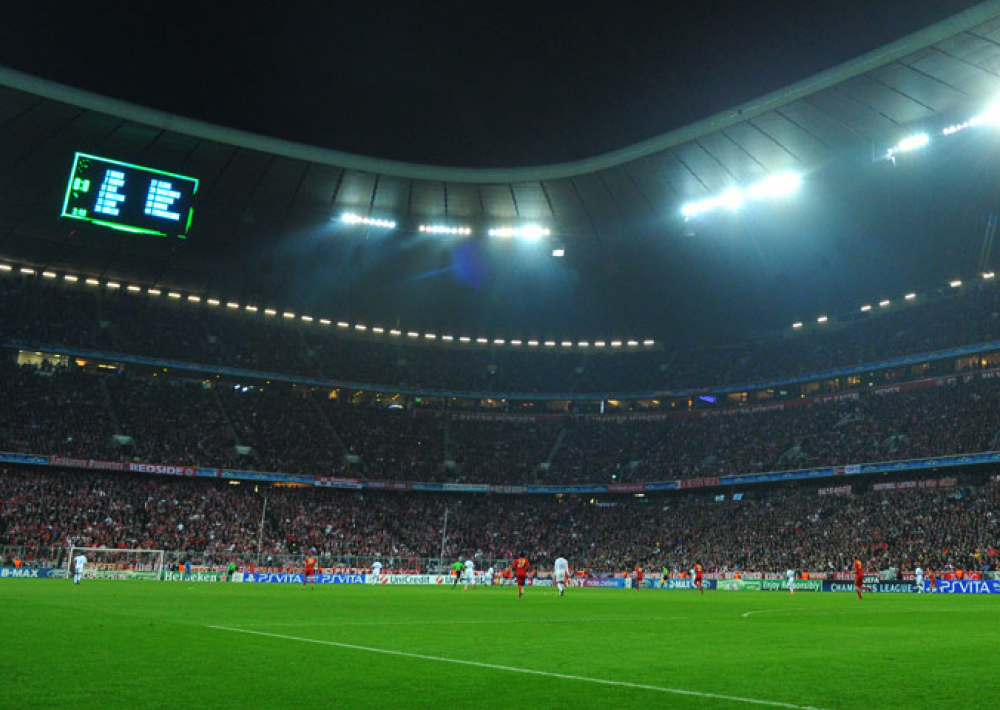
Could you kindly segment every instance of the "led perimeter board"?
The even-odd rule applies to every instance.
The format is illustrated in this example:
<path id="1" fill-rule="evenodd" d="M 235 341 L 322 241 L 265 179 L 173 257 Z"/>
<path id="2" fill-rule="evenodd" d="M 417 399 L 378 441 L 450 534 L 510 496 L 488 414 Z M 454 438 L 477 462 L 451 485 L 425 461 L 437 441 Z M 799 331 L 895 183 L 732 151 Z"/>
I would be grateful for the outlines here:
<path id="1" fill-rule="evenodd" d="M 67 188 L 61 216 L 86 221 L 99 226 L 135 233 L 186 238 L 193 216 L 193 204 L 199 181 L 194 178 L 77 152 Z"/>

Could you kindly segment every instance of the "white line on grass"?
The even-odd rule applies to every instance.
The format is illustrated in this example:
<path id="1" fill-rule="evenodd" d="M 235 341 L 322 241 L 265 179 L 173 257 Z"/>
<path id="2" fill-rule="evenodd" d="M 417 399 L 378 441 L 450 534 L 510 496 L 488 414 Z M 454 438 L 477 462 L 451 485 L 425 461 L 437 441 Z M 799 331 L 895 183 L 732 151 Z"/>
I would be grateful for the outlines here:
<path id="1" fill-rule="evenodd" d="M 585 682 L 603 685 L 637 689 L 677 695 L 705 698 L 733 702 L 794 710 L 823 710 L 812 706 L 805 706 L 777 701 L 765 700 L 628 682 L 596 678 L 457 659 L 409 652 L 399 651 L 317 639 L 213 625 L 209 625 L 207 628 L 238 633 L 289 640 L 380 654 L 483 668 L 502 671 Z"/>

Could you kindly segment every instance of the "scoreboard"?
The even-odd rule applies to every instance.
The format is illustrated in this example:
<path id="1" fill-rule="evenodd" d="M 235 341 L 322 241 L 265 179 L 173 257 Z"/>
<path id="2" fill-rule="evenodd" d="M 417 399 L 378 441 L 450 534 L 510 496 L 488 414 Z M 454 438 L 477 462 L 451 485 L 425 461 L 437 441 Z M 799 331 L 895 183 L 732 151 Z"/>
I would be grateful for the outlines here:
<path id="1" fill-rule="evenodd" d="M 199 181 L 194 178 L 77 152 L 75 156 L 62 210 L 62 217 L 86 221 L 96 225 L 129 232 L 186 239 L 193 216 L 193 204 Z"/>

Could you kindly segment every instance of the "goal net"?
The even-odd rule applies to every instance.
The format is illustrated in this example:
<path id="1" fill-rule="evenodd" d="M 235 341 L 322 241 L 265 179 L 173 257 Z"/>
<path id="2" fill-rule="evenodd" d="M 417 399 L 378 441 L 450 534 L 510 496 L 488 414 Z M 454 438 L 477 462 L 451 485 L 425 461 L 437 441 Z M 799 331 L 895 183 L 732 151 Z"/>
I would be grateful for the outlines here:
<path id="1" fill-rule="evenodd" d="M 165 554 L 164 550 L 73 547 L 70 550 L 67 572 L 72 577 L 74 560 L 77 555 L 83 555 L 87 561 L 84 568 L 84 577 L 102 579 L 141 579 L 158 580 L 162 578 L 162 574 Z"/>

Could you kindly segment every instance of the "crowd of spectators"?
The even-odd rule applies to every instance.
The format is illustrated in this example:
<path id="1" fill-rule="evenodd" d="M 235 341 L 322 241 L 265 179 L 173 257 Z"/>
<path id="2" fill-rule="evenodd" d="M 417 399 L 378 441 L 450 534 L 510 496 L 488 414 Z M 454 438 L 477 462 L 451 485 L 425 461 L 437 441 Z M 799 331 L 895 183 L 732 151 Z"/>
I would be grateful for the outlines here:
<path id="1" fill-rule="evenodd" d="M 647 415 L 518 415 L 403 409 L 327 398 L 321 390 L 286 384 L 234 385 L 218 380 L 192 382 L 162 373 L 143 377 L 126 374 L 92 374 L 74 366 L 54 368 L 19 367 L 8 361 L 0 364 L 0 450 L 23 453 L 388 480 L 474 482 L 511 485 L 675 480 L 982 452 L 1000 450 L 1000 379 L 975 374 L 921 388 L 851 393 L 814 402 L 795 400 L 762 408 L 726 408 Z"/>
<path id="2" fill-rule="evenodd" d="M 526 555 L 538 568 L 546 569 L 558 555 L 569 559 L 574 568 L 602 572 L 641 567 L 686 570 L 697 561 L 712 572 L 804 570 L 830 572 L 845 571 L 857 556 L 871 569 L 929 567 L 940 570 L 953 566 L 972 571 L 995 571 L 1000 540 L 1000 482 L 974 476 L 944 488 L 877 491 L 867 482 L 854 482 L 851 495 L 818 496 L 815 486 L 747 491 L 741 500 L 717 500 L 714 492 L 645 498 L 507 495 L 467 495 L 332 490 L 312 487 L 295 488 L 123 474 L 69 473 L 24 469 L 0 471 L 0 541 L 7 546 L 92 546 L 178 550 L 212 558 L 250 561 L 316 552 L 323 564 L 344 564 L 357 557 L 430 558 L 478 555 L 494 560 Z"/>
<path id="3" fill-rule="evenodd" d="M 817 372 L 974 343 L 1000 340 L 1000 290 L 987 282 L 885 309 L 853 322 L 818 328 L 789 337 L 768 336 L 737 344 L 678 344 L 664 341 L 659 348 L 588 349 L 485 347 L 452 347 L 406 338 L 358 338 L 339 328 L 275 316 L 178 299 L 128 291 L 51 283 L 34 277 L 9 274 L 0 279 L 0 330 L 6 338 L 51 345 L 104 349 L 110 351 L 351 382 L 484 392 L 639 392 L 750 383 Z"/>

